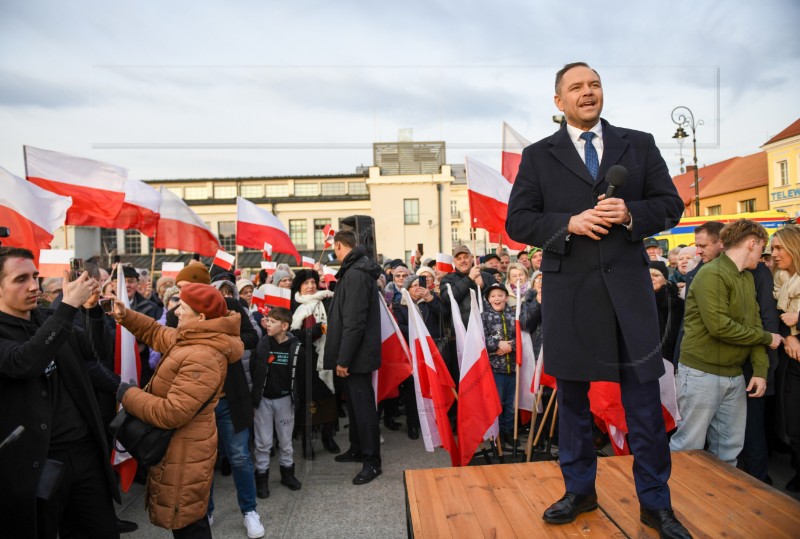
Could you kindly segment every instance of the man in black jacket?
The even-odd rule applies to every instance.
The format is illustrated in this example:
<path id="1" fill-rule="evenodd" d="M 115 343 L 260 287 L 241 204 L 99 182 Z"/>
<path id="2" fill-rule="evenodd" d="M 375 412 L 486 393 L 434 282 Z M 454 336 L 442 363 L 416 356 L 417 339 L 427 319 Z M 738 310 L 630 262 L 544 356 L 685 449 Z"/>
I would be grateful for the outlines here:
<path id="1" fill-rule="evenodd" d="M 121 502 L 117 484 L 110 466 L 109 452 L 96 401 L 84 361 L 93 359 L 92 346 L 85 334 L 72 331 L 75 314 L 82 305 L 88 308 L 88 321 L 93 327 L 92 335 L 102 335 L 102 312 L 96 305 L 99 284 L 85 273 L 73 282 L 64 282 L 62 302 L 49 317 L 37 308 L 38 290 L 38 274 L 31 251 L 18 248 L 0 248 L 0 437 L 4 438 L 19 425 L 25 429 L 20 438 L 0 451 L 0 531 L 7 537 L 56 537 L 57 533 L 68 530 L 96 538 L 119 537 L 112 499 Z"/>
<path id="2" fill-rule="evenodd" d="M 328 318 L 328 329 L 324 354 L 324 369 L 335 369 L 337 376 L 343 378 L 347 395 L 350 447 L 347 451 L 335 457 L 336 462 L 363 462 L 362 470 L 352 479 L 355 485 L 367 484 L 381 474 L 380 439 L 374 391 L 372 385 L 372 372 L 381 367 L 381 341 L 379 291 L 376 281 L 382 272 L 380 266 L 368 258 L 364 246 L 356 246 L 356 237 L 351 231 L 338 231 L 334 237 L 334 254 L 343 263 L 337 275 L 337 283 Z"/>

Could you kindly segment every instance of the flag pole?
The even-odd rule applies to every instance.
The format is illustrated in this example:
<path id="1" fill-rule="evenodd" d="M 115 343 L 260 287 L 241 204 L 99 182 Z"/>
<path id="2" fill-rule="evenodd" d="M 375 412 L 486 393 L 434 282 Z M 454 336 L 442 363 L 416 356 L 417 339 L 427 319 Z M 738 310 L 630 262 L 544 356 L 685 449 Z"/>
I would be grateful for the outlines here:
<path id="1" fill-rule="evenodd" d="M 556 399 L 557 392 L 557 388 L 554 389 L 547 407 L 544 412 L 542 419 L 542 423 L 537 431 L 536 436 L 533 443 L 537 444 L 544 428 L 545 423 L 549 415 L 550 410 L 553 403 Z"/>
<path id="2" fill-rule="evenodd" d="M 239 269 L 238 259 L 239 257 L 239 252 L 235 245 L 234 247 L 235 253 L 234 269 Z"/>
<path id="3" fill-rule="evenodd" d="M 153 246 L 151 256 L 151 264 L 150 271 L 151 287 L 152 285 L 152 279 L 154 274 L 155 268 L 156 251 L 155 244 L 155 234 L 154 232 L 153 242 Z"/>
<path id="4" fill-rule="evenodd" d="M 526 449 L 526 461 L 530 462 L 532 453 L 533 443 L 533 431 L 534 431 L 538 413 L 538 407 L 540 406 L 543 393 L 543 389 L 541 384 L 537 392 L 537 396 L 532 412 L 529 435 L 527 442 Z"/>
<path id="5" fill-rule="evenodd" d="M 322 260 L 325 252 L 327 248 L 327 243 L 324 243 L 323 245 L 323 249 L 321 253 L 320 258 L 318 262 L 320 264 L 322 264 Z"/>

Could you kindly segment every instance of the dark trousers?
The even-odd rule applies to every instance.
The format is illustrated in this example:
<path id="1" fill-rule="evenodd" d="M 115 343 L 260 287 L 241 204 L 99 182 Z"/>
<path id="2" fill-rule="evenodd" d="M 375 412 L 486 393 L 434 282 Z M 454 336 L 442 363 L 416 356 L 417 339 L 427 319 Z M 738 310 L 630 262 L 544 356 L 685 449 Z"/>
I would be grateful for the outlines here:
<path id="1" fill-rule="evenodd" d="M 658 380 L 644 383 L 639 382 L 632 369 L 622 367 L 620 371 L 620 387 L 629 435 L 629 446 L 634 457 L 633 474 L 640 505 L 651 510 L 672 507 L 667 483 L 671 472 L 671 461 L 660 399 Z M 594 493 L 597 462 L 592 433 L 592 419 L 588 395 L 590 382 L 578 382 L 558 379 L 557 399 L 559 411 L 559 460 L 567 491 L 579 494 Z M 625 348 L 620 340 L 620 349 Z M 628 360 L 622 364 L 631 364 Z"/>
<path id="2" fill-rule="evenodd" d="M 765 425 L 765 417 L 766 403 L 765 398 L 752 398 L 748 397 L 746 401 L 747 411 L 744 445 L 739 457 L 743 470 L 750 475 L 766 483 L 767 478 L 769 458 Z"/>
<path id="3" fill-rule="evenodd" d="M 380 436 L 378 424 L 378 416 L 375 401 L 375 394 L 372 385 L 372 373 L 362 374 L 351 374 L 343 379 L 347 398 L 348 415 L 350 420 L 349 433 L 350 451 L 363 456 L 364 464 L 377 468 L 381 468 L 380 447 Z"/>
<path id="4" fill-rule="evenodd" d="M 173 529 L 172 532 L 175 539 L 211 539 L 212 537 L 209 523 L 207 517 L 204 516 L 197 521 L 189 525 L 179 529 Z"/>
<path id="5" fill-rule="evenodd" d="M 400 384 L 399 388 L 401 397 L 403 401 L 406 413 L 407 424 L 409 428 L 420 429 L 420 424 L 415 391 L 413 376 L 409 376 L 405 381 Z"/>
<path id="6" fill-rule="evenodd" d="M 64 464 L 64 472 L 59 487 L 50 500 L 37 500 L 38 537 L 43 538 L 54 539 L 61 528 L 66 536 L 80 538 L 119 538 L 116 516 L 113 505 L 112 496 L 102 464 L 108 457 L 101 454 L 96 443 L 90 439 L 67 449 L 50 453 L 49 458 L 60 461 Z"/>

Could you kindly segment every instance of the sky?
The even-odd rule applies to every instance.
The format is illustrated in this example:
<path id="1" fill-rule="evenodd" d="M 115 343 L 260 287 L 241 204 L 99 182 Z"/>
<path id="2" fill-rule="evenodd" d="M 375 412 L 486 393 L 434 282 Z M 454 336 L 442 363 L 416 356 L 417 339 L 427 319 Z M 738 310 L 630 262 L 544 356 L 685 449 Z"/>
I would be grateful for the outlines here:
<path id="1" fill-rule="evenodd" d="M 602 76 L 605 101 L 603 117 L 615 125 L 652 132 L 673 175 L 678 173 L 679 150 L 670 111 L 686 105 L 703 124 L 696 127 L 699 165 L 755 153 L 767 140 L 800 117 L 800 40 L 797 33 L 800 5 L 796 0 L 764 0 L 757 2 L 639 1 L 574 2 L 540 1 L 409 0 L 399 3 L 356 1 L 139 1 L 135 2 L 30 0 L 0 3 L 0 166 L 24 176 L 22 148 L 25 144 L 104 161 L 127 168 L 130 177 L 142 179 L 215 178 L 347 174 L 372 163 L 372 142 L 396 141 L 401 129 L 412 129 L 415 141 L 445 140 L 448 163 L 463 164 L 465 155 L 499 168 L 503 121 L 533 142 L 554 132 L 553 75 L 564 63 L 588 61 Z M 690 142 L 681 152 L 691 162 Z"/>

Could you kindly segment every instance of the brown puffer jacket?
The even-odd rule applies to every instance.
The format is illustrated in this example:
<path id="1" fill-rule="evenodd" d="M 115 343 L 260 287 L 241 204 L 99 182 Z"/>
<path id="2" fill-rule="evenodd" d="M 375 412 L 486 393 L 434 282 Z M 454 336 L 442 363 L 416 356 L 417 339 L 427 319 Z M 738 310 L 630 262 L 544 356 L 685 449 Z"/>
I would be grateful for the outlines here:
<path id="1" fill-rule="evenodd" d="M 161 462 L 149 468 L 146 503 L 152 524 L 169 529 L 178 529 L 205 518 L 217 451 L 217 434 L 214 412 L 227 371 L 228 364 L 239 361 L 243 353 L 243 345 L 239 337 L 240 317 L 238 313 L 230 312 L 224 317 L 193 322 L 176 329 L 162 326 L 151 318 L 128 309 L 121 323 L 141 341 L 163 355 L 151 381 L 149 393 L 134 387 L 125 392 L 122 404 L 127 411 L 148 423 L 164 429 L 177 429 Z M 213 400 L 198 414 L 197 412 L 213 394 Z"/>

